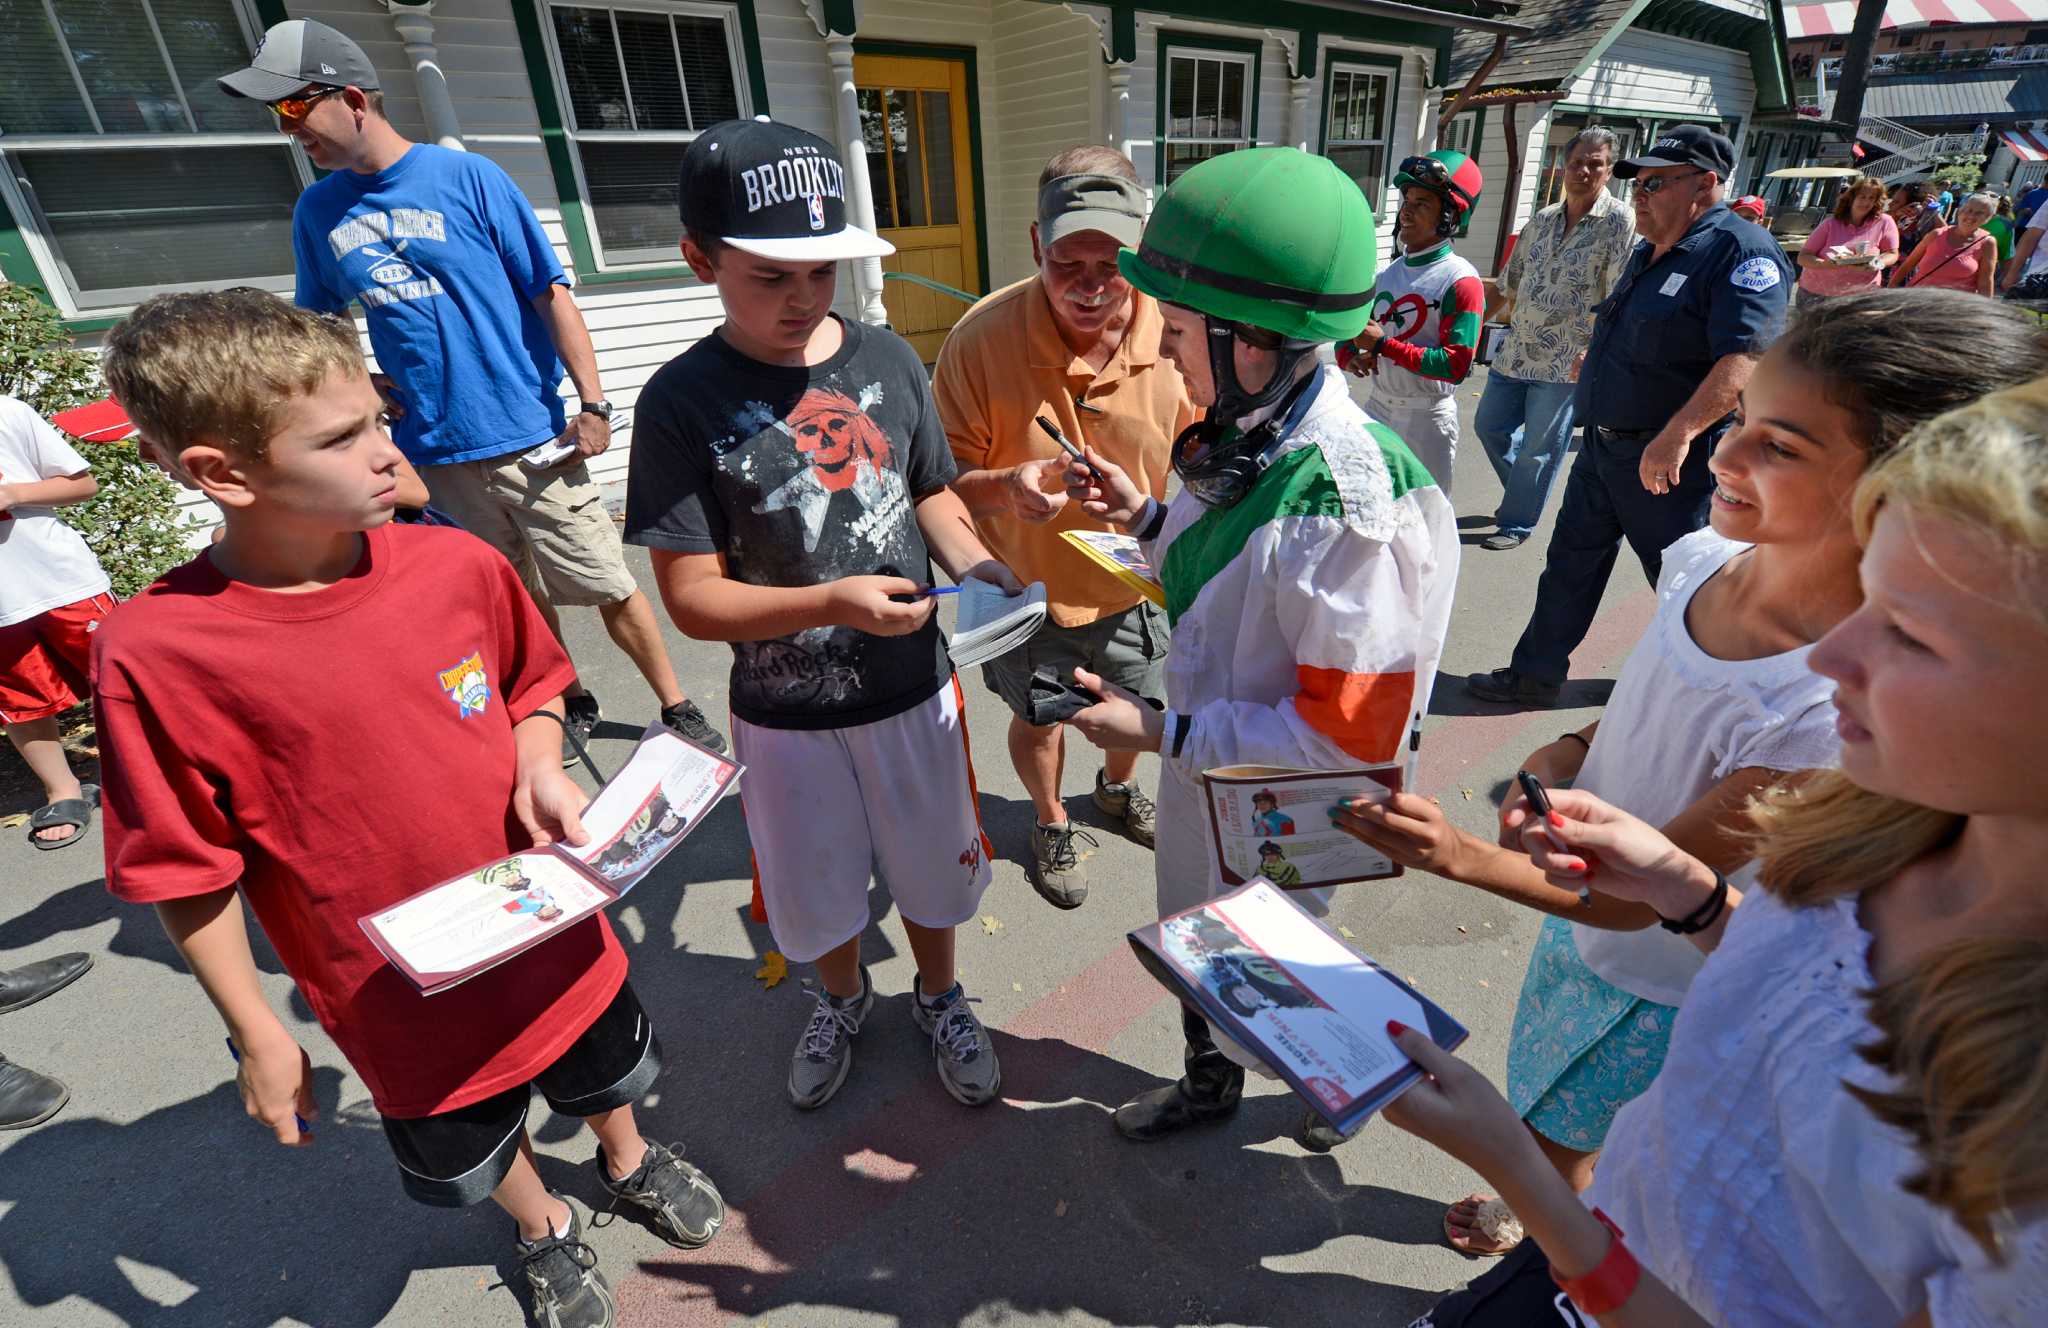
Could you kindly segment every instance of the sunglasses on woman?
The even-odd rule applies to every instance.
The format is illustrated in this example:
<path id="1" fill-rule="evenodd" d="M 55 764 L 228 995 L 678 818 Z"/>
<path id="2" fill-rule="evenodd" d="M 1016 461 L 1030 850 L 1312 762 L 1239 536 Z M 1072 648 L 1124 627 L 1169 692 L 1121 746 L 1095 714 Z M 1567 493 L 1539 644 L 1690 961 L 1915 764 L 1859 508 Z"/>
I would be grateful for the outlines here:
<path id="1" fill-rule="evenodd" d="M 281 125 L 300 122 L 307 116 L 315 103 L 324 98 L 346 90 L 339 87 L 321 87 L 266 103 L 266 107 Z"/>

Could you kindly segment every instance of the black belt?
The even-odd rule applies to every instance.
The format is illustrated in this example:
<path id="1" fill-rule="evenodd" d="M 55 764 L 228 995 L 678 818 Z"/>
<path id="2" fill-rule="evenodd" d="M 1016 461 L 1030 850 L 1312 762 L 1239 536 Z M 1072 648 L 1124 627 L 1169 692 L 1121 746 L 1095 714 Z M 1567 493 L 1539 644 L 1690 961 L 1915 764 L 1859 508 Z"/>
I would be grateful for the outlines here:
<path id="1" fill-rule="evenodd" d="M 1589 425 L 1589 427 L 1619 442 L 1645 444 L 1656 437 L 1659 430 L 1632 431 L 1611 429 L 1603 426 Z"/>

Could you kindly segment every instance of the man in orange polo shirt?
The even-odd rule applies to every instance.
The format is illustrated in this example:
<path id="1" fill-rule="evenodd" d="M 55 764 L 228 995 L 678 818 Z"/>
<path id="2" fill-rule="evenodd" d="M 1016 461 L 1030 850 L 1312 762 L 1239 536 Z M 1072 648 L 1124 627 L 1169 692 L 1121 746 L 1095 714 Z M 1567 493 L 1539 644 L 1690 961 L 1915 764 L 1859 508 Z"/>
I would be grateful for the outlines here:
<path id="1" fill-rule="evenodd" d="M 1163 499 L 1173 438 L 1196 417 L 1177 369 L 1158 354 L 1163 319 L 1155 302 L 1127 285 L 1117 269 L 1118 250 L 1139 244 L 1148 199 L 1131 162 L 1114 148 L 1087 146 L 1058 153 L 1041 173 L 1032 242 L 1038 273 L 986 297 L 962 318 L 941 350 L 932 387 L 960 473 L 952 485 L 974 515 L 983 543 L 1024 581 L 1042 580 L 1048 588 L 1051 620 L 1025 645 L 983 666 L 986 682 L 1012 708 L 1008 750 L 1037 812 L 1032 883 L 1056 907 L 1077 908 L 1088 893 L 1074 839 L 1094 840 L 1070 823 L 1060 796 L 1064 728 L 1028 723 L 1028 681 L 1034 669 L 1051 664 L 1067 680 L 1077 664 L 1141 695 L 1160 696 L 1168 630 L 1163 612 L 1060 538 L 1066 529 L 1111 530 L 1066 501 L 1064 454 L 1034 421 L 1041 414 L 1054 421 L 1071 441 L 1093 447 L 1153 495 Z M 1153 806 L 1136 781 L 1136 753 L 1109 751 L 1095 777 L 1093 801 L 1139 844 L 1153 843 Z"/>

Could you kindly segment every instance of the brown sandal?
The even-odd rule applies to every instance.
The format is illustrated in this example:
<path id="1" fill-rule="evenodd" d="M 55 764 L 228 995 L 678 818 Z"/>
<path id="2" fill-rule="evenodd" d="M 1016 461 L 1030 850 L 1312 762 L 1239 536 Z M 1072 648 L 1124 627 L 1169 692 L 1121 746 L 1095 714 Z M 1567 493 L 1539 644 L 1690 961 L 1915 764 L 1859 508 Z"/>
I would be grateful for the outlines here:
<path id="1" fill-rule="evenodd" d="M 1501 1204 L 1500 1211 L 1506 1215 L 1506 1221 L 1514 1224 L 1514 1229 L 1497 1237 L 1486 1234 L 1480 1227 L 1479 1216 L 1481 1208 L 1489 1203 L 1499 1204 L 1492 1196 L 1475 1193 L 1454 1204 L 1447 1212 L 1443 1221 L 1444 1239 L 1452 1248 L 1471 1257 L 1481 1258 L 1502 1256 L 1521 1242 L 1520 1223 Z M 1461 1225 L 1453 1225 L 1454 1216 L 1464 1219 Z"/>

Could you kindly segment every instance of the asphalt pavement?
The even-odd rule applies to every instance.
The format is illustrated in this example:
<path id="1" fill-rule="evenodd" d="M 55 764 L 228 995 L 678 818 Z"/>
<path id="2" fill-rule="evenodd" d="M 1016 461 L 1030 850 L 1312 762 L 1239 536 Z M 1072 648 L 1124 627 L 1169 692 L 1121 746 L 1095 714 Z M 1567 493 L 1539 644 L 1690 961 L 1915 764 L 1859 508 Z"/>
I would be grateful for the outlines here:
<path id="1" fill-rule="evenodd" d="M 975 677 L 965 680 L 983 818 L 997 850 L 994 882 L 959 944 L 962 975 L 1003 1061 L 1004 1099 L 971 1111 L 944 1095 L 909 1011 L 914 966 L 881 886 L 865 945 L 879 995 L 846 1086 L 823 1111 L 799 1114 L 785 1099 L 786 1060 L 812 1003 L 799 971 L 770 990 L 755 976 L 772 939 L 748 918 L 750 861 L 737 798 L 729 800 L 612 915 L 666 1052 L 664 1073 L 640 1112 L 647 1134 L 683 1144 L 732 1205 L 727 1229 L 703 1251 L 675 1252 L 630 1217 L 588 1232 L 630 1325 L 1166 1325 L 1403 1326 L 1480 1268 L 1441 1242 L 1441 1212 L 1475 1185 L 1464 1167 L 1379 1121 L 1329 1156 L 1309 1155 L 1290 1140 L 1303 1108 L 1281 1086 L 1255 1081 L 1234 1121 L 1142 1147 L 1113 1133 L 1110 1110 L 1180 1071 L 1174 1004 L 1131 958 L 1124 933 L 1154 918 L 1151 855 L 1107 827 L 1088 802 L 1095 754 L 1074 740 L 1065 783 L 1072 815 L 1096 834 L 1086 906 L 1065 914 L 1041 902 L 1025 878 L 1031 812 L 1002 744 L 1006 713 Z M 71 1103 L 41 1128 L 0 1135 L 0 1321 L 13 1328 L 518 1325 L 509 1221 L 490 1203 L 456 1213 L 406 1200 L 367 1094 L 265 949 L 264 986 L 315 1062 L 322 1117 L 311 1149 L 284 1150 L 242 1114 L 218 1019 L 147 909 L 118 904 L 104 891 L 97 825 L 87 848 L 36 854 L 13 829 L 0 838 L 0 967 L 83 949 L 99 961 L 82 981 L 36 1006 L 0 1017 L 0 1053 L 68 1081 Z M 1422 781 L 1460 825 L 1490 836 L 1498 797 L 1526 751 L 1591 720 L 1589 680 L 1612 676 L 1650 614 L 1651 596 L 1632 560 L 1622 560 L 1560 710 L 1520 713 L 1472 702 L 1457 679 L 1504 663 L 1532 600 L 1548 526 L 1512 553 L 1479 550 L 1499 488 L 1468 425 L 1482 377 L 1459 394 L 1467 425 L 1456 485 L 1466 544 L 1456 609 L 1422 755 Z M 1499 1081 L 1519 981 L 1540 919 L 1473 889 L 1413 872 L 1400 880 L 1340 887 L 1331 919 L 1473 1029 L 1465 1056 Z M 655 711 L 652 699 L 590 611 L 568 612 L 572 650 L 607 714 L 592 750 L 609 771 Z M 587 1207 L 601 1200 L 589 1134 L 536 1099 L 530 1122 L 545 1178 Z M 729 651 L 669 635 L 684 685 L 723 728 Z M 651 593 L 645 552 L 628 556 Z M 314 669 L 291 685 L 333 685 Z"/>

